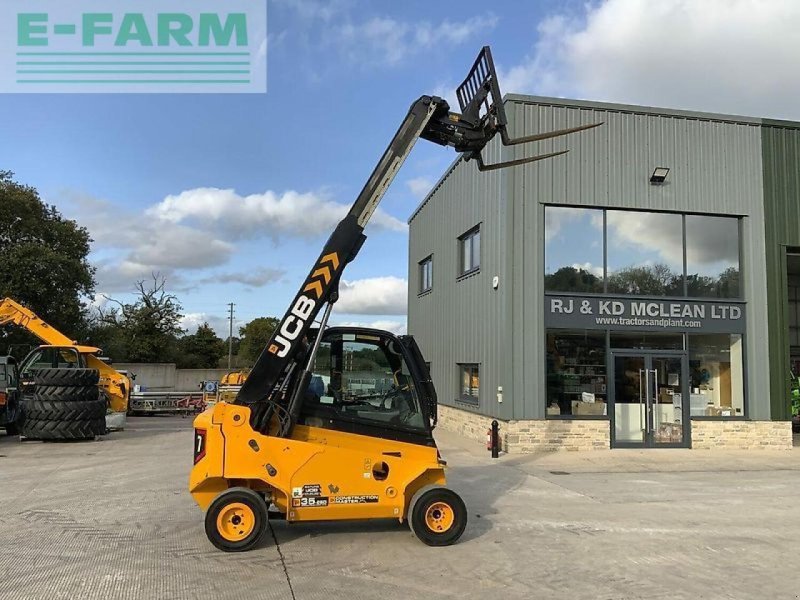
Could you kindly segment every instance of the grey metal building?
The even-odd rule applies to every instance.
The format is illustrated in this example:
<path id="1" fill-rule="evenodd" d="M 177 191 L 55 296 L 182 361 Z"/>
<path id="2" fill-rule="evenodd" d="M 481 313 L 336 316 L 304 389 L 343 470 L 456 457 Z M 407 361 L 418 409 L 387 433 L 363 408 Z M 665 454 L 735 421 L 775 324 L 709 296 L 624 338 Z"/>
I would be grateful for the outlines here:
<path id="1" fill-rule="evenodd" d="M 527 96 L 508 95 L 506 101 L 512 136 L 600 122 L 601 127 L 540 144 L 535 153 L 569 149 L 568 154 L 542 162 L 486 173 L 459 159 L 455 161 L 410 218 L 408 330 L 417 338 L 428 361 L 439 395 L 442 425 L 482 439 L 492 418 L 500 419 L 504 443 L 510 451 L 563 448 L 761 446 L 791 446 L 788 401 L 770 363 L 770 351 L 789 370 L 780 348 L 770 348 L 767 254 L 773 248 L 765 239 L 770 182 L 766 141 L 779 131 L 797 135 L 799 124 L 671 110 Z M 530 147 L 505 148 L 494 142 L 487 150 L 491 163 L 534 153 Z M 782 172 L 792 173 L 782 155 Z M 785 291 L 775 292 L 787 307 Z M 793 250 L 784 242 L 781 257 Z M 788 328 L 781 320 L 771 327 Z"/>

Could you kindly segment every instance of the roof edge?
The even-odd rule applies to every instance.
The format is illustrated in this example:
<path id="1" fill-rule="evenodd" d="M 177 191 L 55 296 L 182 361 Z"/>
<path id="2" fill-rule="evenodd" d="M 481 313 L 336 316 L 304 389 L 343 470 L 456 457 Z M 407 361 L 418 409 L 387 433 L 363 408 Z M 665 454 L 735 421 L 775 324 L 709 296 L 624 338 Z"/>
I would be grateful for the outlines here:
<path id="1" fill-rule="evenodd" d="M 463 161 L 463 155 L 459 154 L 448 167 L 421 202 L 419 204 L 407 220 L 407 224 L 410 225 L 412 221 L 430 199 L 433 194 L 437 191 L 459 163 Z"/>
<path id="2" fill-rule="evenodd" d="M 519 94 L 507 94 L 505 98 L 509 101 L 526 104 L 547 104 L 568 107 L 606 110 L 618 112 L 626 112 L 659 116 L 666 116 L 754 125 L 765 125 L 779 124 L 784 127 L 791 126 L 800 128 L 800 122 L 785 120 L 768 119 L 759 117 L 677 109 L 617 103 L 571 99 Z"/>

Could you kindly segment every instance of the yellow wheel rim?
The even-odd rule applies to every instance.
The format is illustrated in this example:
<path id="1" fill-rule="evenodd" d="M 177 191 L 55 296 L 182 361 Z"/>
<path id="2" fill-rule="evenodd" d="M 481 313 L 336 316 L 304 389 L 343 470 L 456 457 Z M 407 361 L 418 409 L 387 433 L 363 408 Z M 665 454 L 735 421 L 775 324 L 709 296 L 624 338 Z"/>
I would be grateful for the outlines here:
<path id="1" fill-rule="evenodd" d="M 227 505 L 222 508 L 217 517 L 216 523 L 218 532 L 226 541 L 233 542 L 241 541 L 251 534 L 255 527 L 255 514 L 251 507 L 243 503 L 236 502 Z"/>
<path id="2" fill-rule="evenodd" d="M 449 530 L 452 526 L 455 520 L 454 512 L 451 506 L 445 502 L 440 502 L 432 503 L 428 508 L 425 515 L 425 521 L 428 528 L 435 533 L 443 533 Z"/>

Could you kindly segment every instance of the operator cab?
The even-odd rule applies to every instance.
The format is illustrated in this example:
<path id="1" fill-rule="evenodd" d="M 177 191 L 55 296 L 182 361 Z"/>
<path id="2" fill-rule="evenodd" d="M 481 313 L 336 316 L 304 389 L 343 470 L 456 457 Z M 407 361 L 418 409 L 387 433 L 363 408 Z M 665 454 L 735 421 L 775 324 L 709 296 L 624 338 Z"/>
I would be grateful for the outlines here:
<path id="1" fill-rule="evenodd" d="M 436 411 L 431 407 L 436 401 L 425 384 L 429 379 L 425 363 L 420 364 L 409 345 L 410 336 L 397 337 L 389 332 L 364 328 L 333 327 L 324 331 L 314 362 L 310 382 L 305 393 L 299 419 L 301 425 L 324 428 L 433 446 L 432 430 Z"/>
<path id="2" fill-rule="evenodd" d="M 21 364 L 20 372 L 23 379 L 31 377 L 31 371 L 36 369 L 73 368 L 85 368 L 85 363 L 83 358 L 76 348 L 65 346 L 40 346 L 29 353 L 23 360 Z"/>

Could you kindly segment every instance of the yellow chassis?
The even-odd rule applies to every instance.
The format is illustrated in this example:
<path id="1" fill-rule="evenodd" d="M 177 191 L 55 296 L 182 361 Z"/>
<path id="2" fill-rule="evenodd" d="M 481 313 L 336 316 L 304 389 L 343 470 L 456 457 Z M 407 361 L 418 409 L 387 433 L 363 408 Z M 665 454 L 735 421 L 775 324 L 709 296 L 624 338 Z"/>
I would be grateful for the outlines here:
<path id="1" fill-rule="evenodd" d="M 218 494 L 231 487 L 246 487 L 264 494 L 291 521 L 312 521 L 358 519 L 396 518 L 402 522 L 406 517 L 411 499 L 421 488 L 432 485 L 445 485 L 444 462 L 439 459 L 437 448 L 302 425 L 295 426 L 291 438 L 264 436 L 254 431 L 249 424 L 250 410 L 243 406 L 220 402 L 195 418 L 195 464 L 191 472 L 189 490 L 200 508 L 206 510 Z"/>

